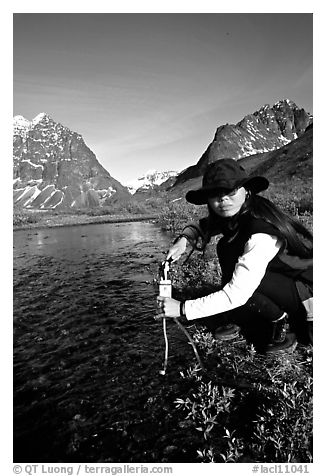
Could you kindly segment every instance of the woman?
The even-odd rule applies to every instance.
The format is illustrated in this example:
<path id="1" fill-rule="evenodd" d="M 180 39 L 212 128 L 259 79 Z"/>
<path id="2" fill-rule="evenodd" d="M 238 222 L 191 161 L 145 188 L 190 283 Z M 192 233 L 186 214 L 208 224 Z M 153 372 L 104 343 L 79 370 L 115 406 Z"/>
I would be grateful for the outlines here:
<path id="1" fill-rule="evenodd" d="M 183 316 L 189 321 L 194 321 L 205 324 L 214 334 L 216 338 L 227 339 L 236 336 L 239 326 L 246 337 L 255 344 L 257 349 L 265 353 L 275 353 L 293 350 L 299 337 L 305 344 L 312 341 L 311 323 L 312 315 L 311 305 L 312 291 L 312 235 L 300 222 L 288 216 L 272 203 L 258 193 L 268 188 L 269 183 L 267 179 L 259 176 L 249 177 L 243 168 L 233 159 L 221 159 L 208 166 L 203 177 L 202 188 L 187 192 L 186 197 L 187 201 L 196 205 L 208 204 L 208 216 L 195 224 L 188 224 L 167 253 L 167 259 L 176 260 L 184 253 L 188 241 L 197 249 L 203 249 L 213 235 L 223 235 L 217 245 L 217 252 L 222 272 L 222 289 L 201 298 L 182 302 L 170 298 L 158 297 L 159 316 L 178 317 Z M 203 246 L 198 248 L 199 239 L 203 241 Z"/>

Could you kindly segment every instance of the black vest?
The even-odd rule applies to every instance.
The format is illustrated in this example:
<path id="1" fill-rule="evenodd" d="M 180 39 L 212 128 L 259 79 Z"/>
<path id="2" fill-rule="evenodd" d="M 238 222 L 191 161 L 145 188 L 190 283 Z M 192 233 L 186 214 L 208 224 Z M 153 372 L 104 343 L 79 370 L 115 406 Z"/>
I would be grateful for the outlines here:
<path id="1" fill-rule="evenodd" d="M 244 252 L 245 245 L 251 236 L 256 233 L 264 233 L 275 236 L 284 241 L 280 232 L 272 225 L 261 219 L 254 218 L 249 216 L 241 223 L 236 233 L 232 235 L 225 234 L 217 243 L 217 253 L 222 272 L 222 287 L 231 280 L 237 262 L 239 258 Z M 284 274 L 295 279 L 300 279 L 304 276 L 309 281 L 312 276 L 312 259 L 303 259 L 289 254 L 281 248 L 281 249 L 268 265 L 267 271 Z"/>

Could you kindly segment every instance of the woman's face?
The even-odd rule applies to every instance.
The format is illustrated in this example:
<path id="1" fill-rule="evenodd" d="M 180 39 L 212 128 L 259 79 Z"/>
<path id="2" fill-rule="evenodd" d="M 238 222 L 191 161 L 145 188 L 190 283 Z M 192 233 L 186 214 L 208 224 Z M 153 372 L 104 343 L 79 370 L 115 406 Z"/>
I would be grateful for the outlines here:
<path id="1" fill-rule="evenodd" d="M 222 217 L 231 217 L 235 215 L 239 211 L 246 199 L 247 190 L 243 187 L 239 187 L 241 188 L 228 192 L 220 193 L 215 196 L 208 199 L 208 203 L 213 211 L 218 215 Z"/>

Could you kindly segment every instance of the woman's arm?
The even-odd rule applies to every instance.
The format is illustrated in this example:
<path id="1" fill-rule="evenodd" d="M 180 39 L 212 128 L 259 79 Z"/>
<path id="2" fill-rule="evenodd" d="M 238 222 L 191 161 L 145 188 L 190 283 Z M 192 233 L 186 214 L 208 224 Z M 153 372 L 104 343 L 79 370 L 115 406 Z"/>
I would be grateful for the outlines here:
<path id="1" fill-rule="evenodd" d="M 204 241 L 207 231 L 204 231 L 207 227 L 206 223 L 207 219 L 201 219 L 198 224 L 196 223 L 191 223 L 186 226 L 182 231 L 180 235 L 175 239 L 166 256 L 166 260 L 172 259 L 172 261 L 178 260 L 186 250 L 187 244 L 189 242 L 193 248 L 198 249 L 197 246 L 199 238 L 200 238 Z"/>
<path id="2" fill-rule="evenodd" d="M 276 255 L 280 249 L 282 244 L 278 238 L 264 233 L 256 233 L 247 241 L 243 255 L 238 260 L 231 280 L 221 290 L 198 299 L 190 300 L 185 301 L 185 313 L 188 320 L 198 319 L 231 310 L 245 304 L 257 288 L 265 274 L 268 264 Z"/>

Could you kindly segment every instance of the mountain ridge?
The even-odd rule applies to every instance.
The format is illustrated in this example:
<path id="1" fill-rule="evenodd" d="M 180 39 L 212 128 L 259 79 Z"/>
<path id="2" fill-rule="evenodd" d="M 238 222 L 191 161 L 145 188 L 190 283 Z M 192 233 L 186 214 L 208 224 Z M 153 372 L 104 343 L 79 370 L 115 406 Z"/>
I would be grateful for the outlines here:
<path id="1" fill-rule="evenodd" d="M 16 207 L 43 209 L 91 208 L 109 204 L 111 200 L 125 199 L 130 196 L 128 189 L 110 175 L 97 159 L 94 153 L 89 149 L 81 135 L 58 123 L 45 113 L 40 113 L 31 121 L 19 115 L 14 117 L 13 126 L 13 145 L 14 203 Z"/>
<path id="2" fill-rule="evenodd" d="M 236 124 L 223 124 L 217 128 L 213 139 L 196 164 L 189 167 L 182 172 L 177 178 L 175 184 L 179 184 L 188 180 L 202 175 L 208 164 L 222 158 L 231 157 L 238 160 L 244 157 L 272 151 L 285 145 L 301 135 L 313 120 L 312 115 L 303 109 L 298 107 L 294 102 L 288 99 L 284 99 L 276 102 L 272 107 L 268 103 L 253 113 L 247 115 Z"/>
<path id="3" fill-rule="evenodd" d="M 311 114 L 300 108 L 292 101 L 287 99 L 279 101 L 272 106 L 265 105 L 253 113 L 247 115 L 234 125 L 224 124 L 217 127 L 213 140 L 197 163 L 180 172 L 149 170 L 133 182 L 133 189 L 130 183 L 123 185 L 115 179 L 110 174 L 100 163 L 93 152 L 87 147 L 82 136 L 57 122 L 45 113 L 40 113 L 30 121 L 22 116 L 14 116 L 14 203 L 16 207 L 57 210 L 101 207 L 132 202 L 136 204 L 157 201 L 164 197 L 174 199 L 182 198 L 188 189 L 200 186 L 202 174 L 209 163 L 225 156 L 232 157 L 241 162 L 249 172 L 256 169 L 269 178 L 280 180 L 283 171 L 284 177 L 299 177 L 301 173 L 306 180 L 312 177 L 312 130 L 313 118 Z"/>
<path id="4" fill-rule="evenodd" d="M 159 186 L 166 181 L 172 177 L 177 176 L 178 172 L 170 170 L 163 171 L 159 171 L 154 169 L 150 169 L 135 180 L 129 181 L 126 185 L 128 189 L 132 195 L 137 192 L 141 192 L 149 190 L 155 188 L 153 187 Z"/>
<path id="5" fill-rule="evenodd" d="M 275 185 L 285 184 L 290 186 L 296 182 L 300 183 L 304 182 L 310 189 L 312 194 L 313 168 L 313 123 L 311 123 L 304 132 L 297 138 L 278 149 L 267 152 L 249 156 L 239 159 L 239 163 L 243 166 L 249 175 L 262 175 L 269 179 L 271 188 Z M 189 190 L 200 188 L 202 184 L 202 174 L 183 182 L 175 183 L 168 188 L 168 193 L 171 200 L 183 199 Z M 165 193 L 164 189 L 161 193 Z"/>

